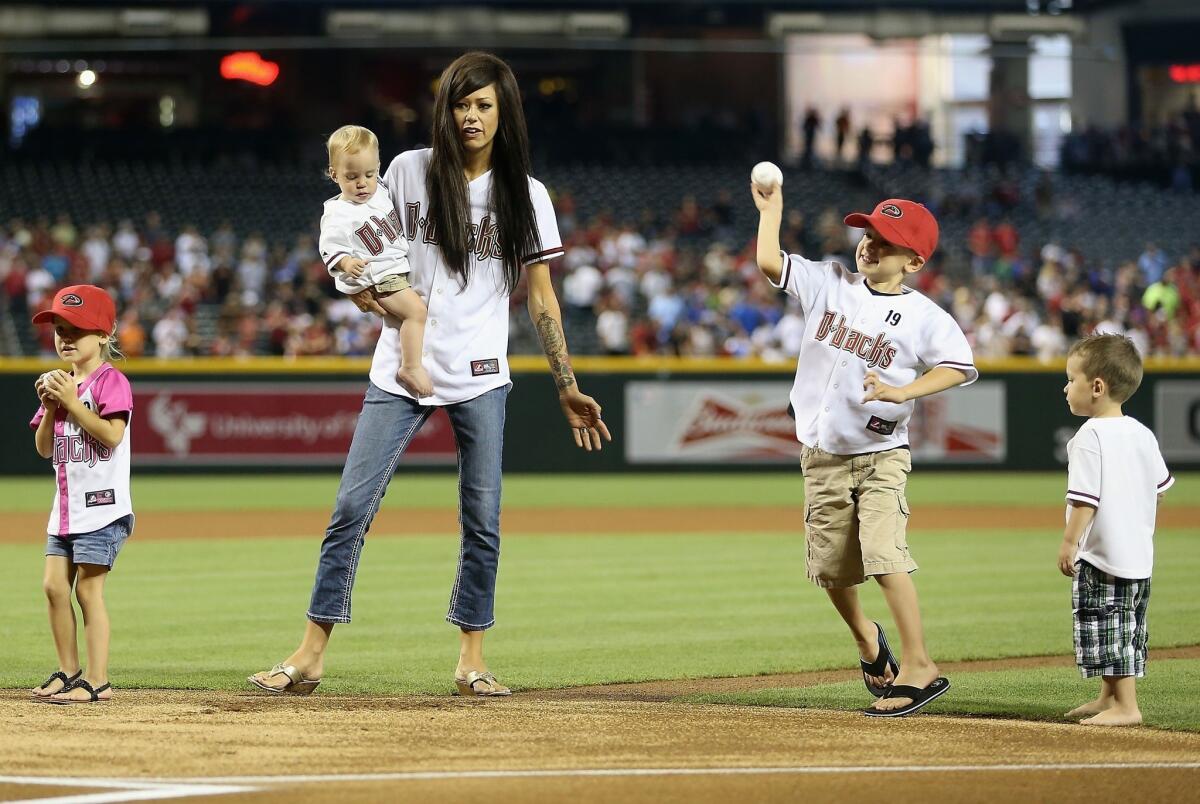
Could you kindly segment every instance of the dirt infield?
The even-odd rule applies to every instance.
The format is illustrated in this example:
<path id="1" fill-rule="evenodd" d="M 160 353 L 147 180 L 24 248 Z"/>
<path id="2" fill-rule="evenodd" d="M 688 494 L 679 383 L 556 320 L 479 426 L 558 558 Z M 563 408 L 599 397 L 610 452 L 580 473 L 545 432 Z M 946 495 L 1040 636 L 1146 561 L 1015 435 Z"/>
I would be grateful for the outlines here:
<path id="1" fill-rule="evenodd" d="M 871 720 L 855 713 L 669 703 L 660 699 L 670 687 L 676 695 L 691 691 L 822 683 L 829 673 L 615 686 L 526 694 L 493 701 L 439 697 L 314 696 L 310 698 L 274 698 L 260 694 L 121 690 L 118 700 L 102 706 L 61 708 L 33 702 L 17 691 L 0 691 L 0 801 L 111 792 L 115 777 L 142 781 L 143 789 L 129 792 L 145 800 L 158 797 L 144 785 L 158 785 L 192 801 L 220 793 L 219 801 L 241 802 L 413 800 L 576 801 L 787 801 L 801 798 L 904 801 L 933 800 L 1009 801 L 1020 795 L 1032 800 L 1094 801 L 1103 785 L 1137 786 L 1147 801 L 1188 801 L 1200 782 L 1200 735 L 1149 730 L 1093 730 L 1073 725 L 925 715 L 896 721 Z M 955 670 L 994 669 L 1003 662 L 958 664 Z M 64 775 L 78 781 L 67 794 Z"/>
<path id="2" fill-rule="evenodd" d="M 687 704 L 672 700 L 681 695 L 823 684 L 855 677 L 851 669 L 772 676 L 656 682 L 525 692 L 501 701 L 428 696 L 335 696 L 280 698 L 258 693 L 122 690 L 111 704 L 66 708 L 32 702 L 22 690 L 0 690 L 0 801 L 86 804 L 167 799 L 255 804 L 304 802 L 457 801 L 693 802 L 839 800 L 1008 802 L 1014 800 L 1097 803 L 1118 797 L 1160 802 L 1193 801 L 1200 782 L 1200 734 L 1157 731 L 1088 729 L 1073 724 L 927 715 L 884 721 L 846 712 Z M 795 532 L 802 511 L 792 508 L 521 509 L 505 511 L 504 528 L 512 533 Z M 321 534 L 327 511 L 139 514 L 138 538 L 284 537 Z M 1059 528 L 1062 508 L 1015 509 L 923 506 L 912 522 L 912 528 L 969 530 L 976 527 Z M 379 534 L 457 532 L 454 512 L 402 510 L 382 513 L 372 532 Z M 1070 656 L 945 663 L 946 674 L 1070 664 Z M 8 515 L 0 541 L 27 542 L 45 525 L 44 515 Z M 1160 525 L 1193 526 L 1200 521 L 1200 507 L 1162 509 Z M 1154 658 L 1199 658 L 1200 647 L 1154 651 Z"/>
<path id="3" fill-rule="evenodd" d="M 770 507 L 508 508 L 502 514 L 502 527 L 508 533 L 577 535 L 603 533 L 800 532 L 804 509 L 795 506 Z M 179 511 L 138 513 L 137 539 L 279 538 L 323 533 L 330 513 L 324 510 L 294 511 L 196 512 Z M 974 528 L 1062 528 L 1064 507 L 947 506 L 921 506 L 910 519 L 911 530 L 962 530 Z M 452 510 L 382 510 L 371 527 L 374 535 L 428 534 L 458 531 L 457 513 Z M 30 542 L 46 528 L 46 514 L 22 512 L 5 515 L 6 529 L 0 533 L 0 543 Z M 1200 506 L 1176 506 L 1158 510 L 1159 527 L 1194 527 L 1200 524 Z"/>

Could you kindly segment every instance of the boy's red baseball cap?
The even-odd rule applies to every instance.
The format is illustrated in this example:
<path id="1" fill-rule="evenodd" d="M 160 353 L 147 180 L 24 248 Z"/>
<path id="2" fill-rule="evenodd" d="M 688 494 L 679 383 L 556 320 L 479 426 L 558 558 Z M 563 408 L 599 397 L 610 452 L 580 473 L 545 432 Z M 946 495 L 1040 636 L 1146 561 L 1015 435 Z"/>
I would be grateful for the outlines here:
<path id="1" fill-rule="evenodd" d="M 874 227 L 887 242 L 911 249 L 927 261 L 937 247 L 939 235 L 938 223 L 931 212 L 923 205 L 913 201 L 902 199 L 886 199 L 878 204 L 871 214 L 855 213 L 845 216 L 844 224 L 858 228 Z"/>
<path id="2" fill-rule="evenodd" d="M 52 323 L 55 315 L 59 316 L 80 329 L 92 331 L 101 331 L 107 334 L 112 332 L 116 321 L 116 308 L 113 300 L 106 290 L 93 285 L 76 285 L 63 288 L 56 293 L 51 309 L 36 313 L 31 320 L 36 324 Z"/>

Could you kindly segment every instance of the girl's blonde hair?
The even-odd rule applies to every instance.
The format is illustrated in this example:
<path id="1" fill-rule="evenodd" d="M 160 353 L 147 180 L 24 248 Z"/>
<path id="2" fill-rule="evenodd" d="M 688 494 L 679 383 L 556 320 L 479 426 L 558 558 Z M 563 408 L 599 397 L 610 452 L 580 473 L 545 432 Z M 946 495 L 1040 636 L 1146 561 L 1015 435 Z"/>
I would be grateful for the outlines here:
<path id="1" fill-rule="evenodd" d="M 101 355 L 102 359 L 108 362 L 115 360 L 124 360 L 125 356 L 119 347 L 117 335 L 117 325 L 114 324 L 113 330 L 109 335 L 108 341 L 103 344 L 101 348 Z"/>
<path id="2" fill-rule="evenodd" d="M 333 132 L 327 140 L 327 147 L 330 168 L 334 165 L 336 156 L 343 153 L 355 153 L 368 148 L 378 150 L 379 146 L 377 137 L 373 132 L 364 127 L 356 125 L 345 125 Z"/>

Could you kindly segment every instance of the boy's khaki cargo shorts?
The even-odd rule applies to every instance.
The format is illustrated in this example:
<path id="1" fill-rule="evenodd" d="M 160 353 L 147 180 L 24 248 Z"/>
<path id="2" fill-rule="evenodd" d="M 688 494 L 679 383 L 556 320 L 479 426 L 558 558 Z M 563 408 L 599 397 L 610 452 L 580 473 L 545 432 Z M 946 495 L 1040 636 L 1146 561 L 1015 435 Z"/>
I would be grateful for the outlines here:
<path id="1" fill-rule="evenodd" d="M 819 449 L 803 446 L 801 460 L 805 484 L 805 520 L 807 575 L 817 585 L 828 588 L 846 588 L 862 583 L 870 576 L 915 571 L 918 566 L 909 554 L 906 538 L 909 510 L 905 495 L 907 475 L 911 470 L 911 452 L 904 448 L 854 455 L 834 455 Z"/>
<path id="2" fill-rule="evenodd" d="M 382 279 L 374 286 L 377 293 L 389 293 L 398 292 L 412 287 L 410 282 L 406 274 L 396 274 Z"/>

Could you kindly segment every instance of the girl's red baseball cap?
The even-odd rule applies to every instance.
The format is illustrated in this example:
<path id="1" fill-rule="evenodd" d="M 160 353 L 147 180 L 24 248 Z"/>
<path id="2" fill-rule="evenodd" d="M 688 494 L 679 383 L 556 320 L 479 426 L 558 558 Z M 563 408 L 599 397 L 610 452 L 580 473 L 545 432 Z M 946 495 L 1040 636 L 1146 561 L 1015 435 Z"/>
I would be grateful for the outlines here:
<path id="1" fill-rule="evenodd" d="M 56 294 L 51 308 L 37 313 L 32 317 L 33 324 L 53 323 L 53 317 L 57 315 L 80 329 L 92 331 L 101 331 L 107 334 L 112 333 L 116 319 L 116 308 L 113 299 L 104 289 L 91 285 L 76 285 L 62 288 Z"/>
<path id="2" fill-rule="evenodd" d="M 858 228 L 873 227 L 890 243 L 911 249 L 924 259 L 928 261 L 937 246 L 939 235 L 939 227 L 932 213 L 923 205 L 910 200 L 900 199 L 888 199 L 879 203 L 871 214 L 853 213 L 843 218 L 846 225 Z"/>

